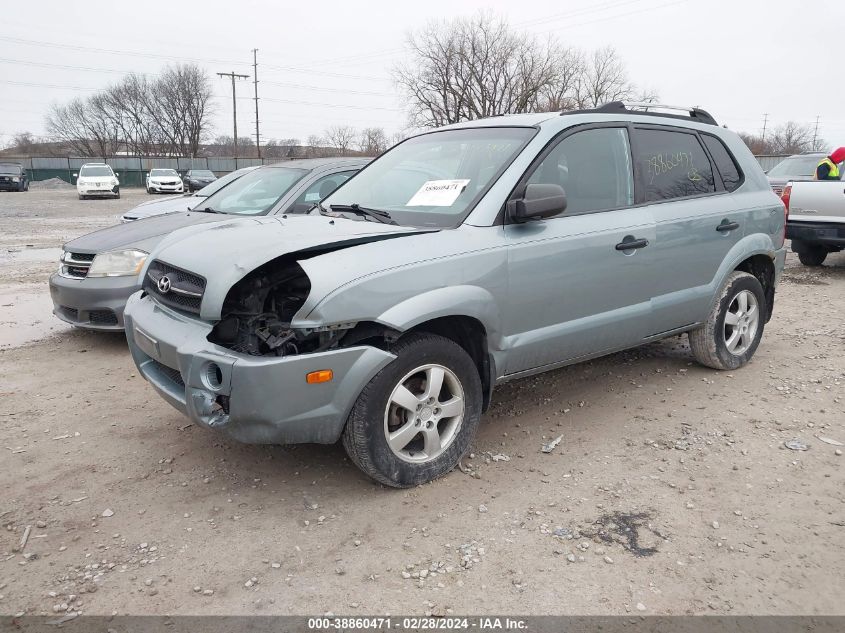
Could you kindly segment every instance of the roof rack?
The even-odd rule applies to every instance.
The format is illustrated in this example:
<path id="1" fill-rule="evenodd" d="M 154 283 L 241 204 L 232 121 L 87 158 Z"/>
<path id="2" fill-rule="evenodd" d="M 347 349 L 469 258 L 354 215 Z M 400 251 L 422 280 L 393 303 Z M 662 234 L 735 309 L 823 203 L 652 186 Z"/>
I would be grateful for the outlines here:
<path id="1" fill-rule="evenodd" d="M 594 113 L 637 114 L 686 119 L 710 125 L 718 125 L 714 118 L 705 110 L 695 107 L 683 107 L 641 102 L 634 102 L 612 101 L 593 109 L 578 110 L 560 113 L 564 115 L 582 113 Z"/>

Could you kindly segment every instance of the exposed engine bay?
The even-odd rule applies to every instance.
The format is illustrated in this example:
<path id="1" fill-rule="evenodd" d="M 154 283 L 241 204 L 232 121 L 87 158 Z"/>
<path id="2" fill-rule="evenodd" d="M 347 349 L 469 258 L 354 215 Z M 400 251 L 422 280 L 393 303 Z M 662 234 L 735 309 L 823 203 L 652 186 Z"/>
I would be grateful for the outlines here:
<path id="1" fill-rule="evenodd" d="M 382 341 L 392 338 L 385 328 L 373 323 L 351 323 L 305 331 L 293 329 L 290 322 L 304 303 L 311 288 L 310 281 L 302 268 L 295 262 L 273 262 L 254 271 L 232 287 L 223 303 L 222 318 L 207 337 L 209 341 L 240 353 L 258 356 L 285 356 L 324 351 L 339 345 L 342 339 L 345 347 L 374 337 Z"/>

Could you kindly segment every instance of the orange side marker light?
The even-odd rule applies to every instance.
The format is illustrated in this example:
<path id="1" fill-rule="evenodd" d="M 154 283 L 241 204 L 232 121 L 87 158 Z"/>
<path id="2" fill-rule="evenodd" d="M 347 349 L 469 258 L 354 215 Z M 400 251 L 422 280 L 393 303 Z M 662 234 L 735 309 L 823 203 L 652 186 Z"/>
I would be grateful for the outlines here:
<path id="1" fill-rule="evenodd" d="M 306 382 L 309 384 L 316 384 L 328 382 L 333 379 L 333 371 L 330 369 L 326 369 L 324 370 L 320 370 L 308 373 L 306 376 Z"/>

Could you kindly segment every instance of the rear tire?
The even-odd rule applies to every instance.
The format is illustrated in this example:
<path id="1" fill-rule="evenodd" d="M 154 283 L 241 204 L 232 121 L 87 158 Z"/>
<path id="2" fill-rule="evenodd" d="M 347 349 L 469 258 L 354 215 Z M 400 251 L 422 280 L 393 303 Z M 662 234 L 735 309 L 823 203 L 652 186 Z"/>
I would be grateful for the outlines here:
<path id="1" fill-rule="evenodd" d="M 377 374 L 363 389 L 351 411 L 343 435 L 344 448 L 352 461 L 369 477 L 387 486 L 405 488 L 429 482 L 452 470 L 469 449 L 480 421 L 482 405 L 481 380 L 474 362 L 463 348 L 447 338 L 422 332 L 400 340 L 391 350 L 398 357 Z"/>
<path id="2" fill-rule="evenodd" d="M 717 301 L 704 325 L 688 333 L 690 346 L 695 359 L 701 364 L 718 370 L 734 370 L 747 364 L 754 354 L 761 340 L 768 310 L 764 291 L 758 279 L 749 273 L 735 271 L 728 276 Z"/>
<path id="3" fill-rule="evenodd" d="M 827 257 L 828 252 L 824 247 L 814 246 L 798 252 L 798 256 L 799 260 L 803 265 L 812 267 L 821 266 Z"/>

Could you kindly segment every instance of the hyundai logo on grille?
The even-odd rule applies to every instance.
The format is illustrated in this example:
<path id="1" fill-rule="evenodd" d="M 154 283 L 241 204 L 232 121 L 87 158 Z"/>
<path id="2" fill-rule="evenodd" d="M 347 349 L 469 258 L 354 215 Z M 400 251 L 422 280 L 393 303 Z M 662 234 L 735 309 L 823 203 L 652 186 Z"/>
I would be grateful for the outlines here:
<path id="1" fill-rule="evenodd" d="M 157 285 L 158 289 L 161 294 L 167 294 L 171 289 L 171 281 L 167 275 L 164 275 L 158 280 Z"/>

